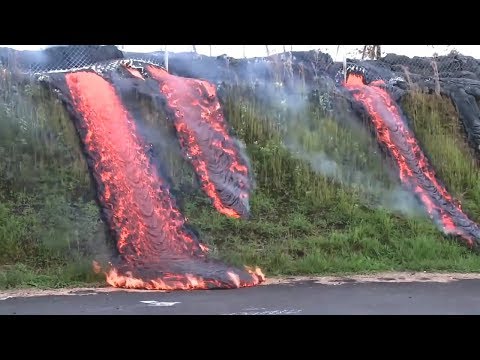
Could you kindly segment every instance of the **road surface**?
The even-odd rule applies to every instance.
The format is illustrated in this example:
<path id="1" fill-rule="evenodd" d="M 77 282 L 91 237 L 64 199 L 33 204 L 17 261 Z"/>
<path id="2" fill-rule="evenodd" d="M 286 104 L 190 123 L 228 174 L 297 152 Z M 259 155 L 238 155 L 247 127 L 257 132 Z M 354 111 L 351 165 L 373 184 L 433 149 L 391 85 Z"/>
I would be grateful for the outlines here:
<path id="1" fill-rule="evenodd" d="M 463 279 L 451 281 L 429 281 L 427 277 L 422 281 L 398 282 L 392 278 L 378 279 L 372 282 L 347 279 L 339 282 L 329 281 L 300 280 L 288 282 L 279 282 L 245 289 L 183 292 L 179 291 L 166 292 L 130 291 L 115 289 L 70 290 L 61 295 L 25 296 L 9 295 L 14 297 L 0 295 L 0 314 L 86 314 L 137 315 L 141 314 L 160 315 L 286 315 L 343 314 L 480 314 L 480 279 Z"/>

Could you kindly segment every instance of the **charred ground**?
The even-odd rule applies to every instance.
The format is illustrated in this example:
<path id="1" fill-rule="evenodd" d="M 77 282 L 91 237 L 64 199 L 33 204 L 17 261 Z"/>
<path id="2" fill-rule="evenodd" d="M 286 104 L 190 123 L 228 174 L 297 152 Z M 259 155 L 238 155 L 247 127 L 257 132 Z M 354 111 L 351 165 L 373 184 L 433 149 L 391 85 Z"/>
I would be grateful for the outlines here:
<path id="1" fill-rule="evenodd" d="M 277 87 L 241 82 L 242 77 L 252 76 L 251 66 L 257 79 L 288 80 L 288 73 L 280 61 L 276 72 L 260 61 L 230 63 L 236 72 L 228 72 L 222 65 L 227 59 L 195 59 L 186 53 L 184 62 L 188 65 L 195 61 L 198 66 L 187 66 L 191 74 L 184 73 L 185 64 L 170 58 L 172 72 L 209 79 L 217 84 L 226 73 L 235 81 L 225 81 L 219 92 L 226 118 L 240 139 L 245 142 L 256 184 L 251 200 L 251 216 L 249 220 L 228 218 L 218 213 L 200 187 L 190 165 L 184 161 L 173 136 L 168 135 L 169 113 L 160 111 L 150 98 L 138 94 L 137 111 L 142 113 L 145 134 L 149 134 L 156 161 L 164 165 L 178 203 L 199 235 L 214 249 L 214 254 L 237 265 L 254 264 L 263 268 L 267 275 L 359 272 L 389 270 L 429 270 L 478 271 L 480 267 L 478 256 L 440 233 L 419 208 L 413 208 L 410 203 L 398 204 L 403 194 L 393 171 L 382 150 L 358 117 L 342 92 L 332 87 L 332 75 L 340 69 L 323 54 L 316 59 L 317 71 L 305 70 L 305 81 L 300 77 L 289 84 L 311 96 L 308 106 L 295 107 L 296 98 Z M 55 95 L 34 83 L 14 81 L 6 72 L 1 78 L 0 165 L 0 244 L 0 286 L 62 286 L 77 282 L 103 281 L 91 272 L 91 260 L 110 254 L 106 233 L 95 198 L 95 190 L 71 119 Z M 474 146 L 475 133 L 464 119 L 469 111 L 455 108 L 444 89 L 443 97 L 435 94 L 435 85 L 427 85 L 412 91 L 401 85 L 396 91 L 418 140 L 450 192 L 462 202 L 463 208 L 473 220 L 480 221 L 478 196 L 479 172 Z M 467 91 L 475 94 L 476 71 L 470 71 L 468 80 L 449 77 L 442 80 L 446 85 L 468 81 Z M 302 53 L 294 55 L 305 63 L 315 54 Z M 460 85 L 450 92 L 467 93 Z M 199 64 L 209 60 L 217 69 Z M 307 79 L 313 80 L 317 85 L 313 92 Z M 392 67 L 385 58 L 383 66 L 391 71 Z M 301 68 L 298 61 L 293 64 L 294 72 Z"/>

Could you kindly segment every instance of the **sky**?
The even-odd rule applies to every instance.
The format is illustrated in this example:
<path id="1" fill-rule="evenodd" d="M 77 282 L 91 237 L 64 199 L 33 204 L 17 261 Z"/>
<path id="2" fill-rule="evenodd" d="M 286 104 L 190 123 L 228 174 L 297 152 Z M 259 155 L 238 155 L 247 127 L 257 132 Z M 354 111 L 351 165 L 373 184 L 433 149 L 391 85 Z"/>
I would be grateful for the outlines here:
<path id="1" fill-rule="evenodd" d="M 330 54 L 335 61 L 342 61 L 344 57 L 354 58 L 359 56 L 359 51 L 364 45 L 195 45 L 197 52 L 201 54 L 216 56 L 224 54 L 234 58 L 251 57 L 259 57 L 267 55 L 266 46 L 268 47 L 270 54 L 282 52 L 285 50 L 302 51 L 316 49 Z M 456 50 L 462 54 L 480 59 L 480 45 L 382 45 L 382 55 L 389 53 L 394 53 L 400 55 L 405 55 L 410 57 L 417 56 L 432 56 L 435 52 L 439 55 L 446 55 L 452 50 Z M 142 52 L 164 51 L 166 46 L 169 52 L 186 52 L 193 51 L 193 45 L 117 45 L 123 51 Z M 46 48 L 51 45 L 0 45 L 0 47 L 8 47 L 20 50 L 37 50 Z"/>

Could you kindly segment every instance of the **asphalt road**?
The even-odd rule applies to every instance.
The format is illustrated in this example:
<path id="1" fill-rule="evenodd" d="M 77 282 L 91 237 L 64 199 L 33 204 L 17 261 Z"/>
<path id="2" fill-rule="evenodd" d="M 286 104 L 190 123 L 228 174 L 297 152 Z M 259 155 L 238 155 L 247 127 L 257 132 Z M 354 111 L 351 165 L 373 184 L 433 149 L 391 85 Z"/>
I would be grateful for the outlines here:
<path id="1" fill-rule="evenodd" d="M 447 283 L 423 282 L 399 283 L 349 283 L 333 286 L 307 281 L 284 284 L 274 284 L 245 289 L 181 292 L 127 292 L 118 290 L 109 292 L 78 292 L 67 295 L 8 298 L 0 301 L 0 314 L 61 314 L 138 315 L 142 314 L 159 315 L 195 315 L 199 314 L 212 315 L 273 315 L 356 314 L 480 314 L 480 280 L 462 280 Z"/>

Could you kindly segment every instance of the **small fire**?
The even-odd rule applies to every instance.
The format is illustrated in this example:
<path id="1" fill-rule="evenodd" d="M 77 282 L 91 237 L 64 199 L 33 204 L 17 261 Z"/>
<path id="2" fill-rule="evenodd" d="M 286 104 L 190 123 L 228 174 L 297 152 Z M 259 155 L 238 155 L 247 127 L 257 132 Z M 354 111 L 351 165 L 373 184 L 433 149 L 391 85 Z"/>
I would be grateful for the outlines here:
<path id="1" fill-rule="evenodd" d="M 175 76 L 170 74 L 163 69 L 147 65 L 146 70 L 159 84 L 160 91 L 166 98 L 168 104 L 174 114 L 174 124 L 178 134 L 180 143 L 185 152 L 185 157 L 192 164 L 199 179 L 203 190 L 211 199 L 216 210 L 229 217 L 238 218 L 248 216 L 249 207 L 250 177 L 248 166 L 233 138 L 230 136 L 214 86 L 206 81 Z"/>
<path id="2" fill-rule="evenodd" d="M 130 74 L 139 79 L 144 80 L 144 79 L 140 72 L 138 72 L 140 71 L 131 67 L 126 67 L 127 70 Z"/>
<path id="3" fill-rule="evenodd" d="M 384 83 L 378 80 L 367 85 L 363 74 L 349 73 L 344 87 L 352 91 L 354 99 L 364 105 L 372 119 L 379 140 L 388 150 L 398 166 L 400 178 L 403 184 L 413 191 L 424 205 L 427 212 L 432 219 L 440 221 L 440 226 L 445 233 L 461 236 L 469 246 L 473 245 L 473 238 L 470 233 L 474 233 L 476 237 L 480 239 L 480 228 L 463 213 L 460 206 L 452 197 L 445 188 L 438 180 L 426 157 L 422 151 L 413 134 L 407 127 L 401 115 L 398 107 L 384 88 Z"/>
<path id="4" fill-rule="evenodd" d="M 62 79 L 68 90 L 69 98 L 75 110 L 75 123 L 89 158 L 89 166 L 97 183 L 99 200 L 102 205 L 108 224 L 115 234 L 120 258 L 118 263 L 105 270 L 106 282 L 112 286 L 126 288 L 156 290 L 231 288 L 254 286 L 265 280 L 258 272 L 230 268 L 223 264 L 206 259 L 208 248 L 189 230 L 186 219 L 178 209 L 166 183 L 150 162 L 141 139 L 136 129 L 135 120 L 124 106 L 113 85 L 103 77 L 91 71 L 79 71 L 65 74 Z M 93 262 L 93 270 L 98 273 L 103 271 L 98 262 Z M 141 75 L 133 72 L 133 76 Z"/>
<path id="5" fill-rule="evenodd" d="M 220 288 L 235 288 L 256 286 L 266 279 L 252 273 L 252 277 L 253 281 L 246 282 L 241 280 L 239 275 L 232 271 L 227 271 L 228 281 L 223 280 L 207 279 L 191 274 L 180 275 L 170 274 L 165 274 L 161 277 L 144 280 L 134 276 L 131 272 L 125 272 L 125 274 L 120 274 L 117 269 L 113 268 L 106 273 L 106 280 L 109 285 L 120 288 L 170 291 L 175 290 L 204 290 Z"/>
<path id="6" fill-rule="evenodd" d="M 266 278 L 264 274 L 260 268 L 259 267 L 255 267 L 254 269 L 250 267 L 246 266 L 246 270 L 251 274 L 256 276 L 257 278 L 261 280 L 261 282 L 265 281 Z"/>
<path id="7" fill-rule="evenodd" d="M 99 274 L 102 270 L 101 266 L 98 262 L 94 260 L 92 263 L 92 267 L 94 272 L 97 274 Z"/>

